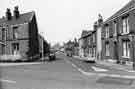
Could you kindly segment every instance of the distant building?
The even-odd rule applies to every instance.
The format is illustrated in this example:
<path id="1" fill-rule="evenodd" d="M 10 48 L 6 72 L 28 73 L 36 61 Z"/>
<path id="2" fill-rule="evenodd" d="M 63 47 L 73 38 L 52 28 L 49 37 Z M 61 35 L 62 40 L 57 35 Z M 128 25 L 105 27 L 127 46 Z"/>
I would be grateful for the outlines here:
<path id="1" fill-rule="evenodd" d="M 79 40 L 79 53 L 80 57 L 85 57 L 89 55 L 89 49 L 88 44 L 89 46 L 89 39 L 90 41 L 89 37 L 92 32 L 93 31 L 89 31 L 83 30 L 81 36 L 81 38 Z"/>
<path id="2" fill-rule="evenodd" d="M 6 16 L 0 19 L 0 35 L 1 33 L 0 38 L 1 42 L 0 47 L 1 51 L 0 49 L 0 55 L 19 55 L 23 58 L 25 58 L 37 55 L 39 54 L 39 49 L 38 32 L 38 28 L 36 18 L 35 12 L 29 12 L 21 14 L 20 13 L 17 6 L 16 6 L 14 10 L 14 12 L 13 16 L 10 10 L 11 9 L 7 9 L 6 14 Z"/>

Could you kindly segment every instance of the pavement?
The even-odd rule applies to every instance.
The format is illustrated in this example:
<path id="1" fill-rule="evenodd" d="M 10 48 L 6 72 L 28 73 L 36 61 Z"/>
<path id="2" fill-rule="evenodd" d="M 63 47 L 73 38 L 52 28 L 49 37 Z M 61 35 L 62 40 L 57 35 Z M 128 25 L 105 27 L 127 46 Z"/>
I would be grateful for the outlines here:
<path id="1" fill-rule="evenodd" d="M 96 60 L 96 63 L 102 65 L 116 69 L 122 70 L 128 72 L 135 72 L 135 70 L 133 70 L 132 65 L 132 63 L 130 62 L 126 64 L 116 64 L 116 61 L 114 61 L 110 59 L 111 60 Z M 82 57 L 84 58 L 77 56 L 73 56 L 76 58 L 80 60 L 84 60 L 85 59 L 86 61 L 87 57 Z"/>
<path id="2" fill-rule="evenodd" d="M 0 66 L 0 89 L 135 89 L 135 79 L 133 78 L 134 74 L 135 73 L 128 73 L 124 71 L 120 71 L 116 69 L 111 68 L 98 64 L 93 64 L 81 61 L 82 60 L 78 60 L 78 58 L 68 57 L 64 55 L 59 53 L 56 57 L 57 57 L 56 60 L 48 62 L 37 62 L 36 64 L 30 63 L 29 64 L 25 63 L 24 65 L 6 66 Z"/>

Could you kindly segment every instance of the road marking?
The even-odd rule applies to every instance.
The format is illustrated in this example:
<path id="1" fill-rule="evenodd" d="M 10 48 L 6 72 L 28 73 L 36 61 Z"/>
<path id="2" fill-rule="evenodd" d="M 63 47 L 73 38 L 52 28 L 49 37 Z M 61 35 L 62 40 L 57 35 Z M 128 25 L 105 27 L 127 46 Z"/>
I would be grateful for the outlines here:
<path id="1" fill-rule="evenodd" d="M 135 72 L 135 71 L 131 70 L 126 70 L 129 72 Z"/>
<path id="2" fill-rule="evenodd" d="M 92 66 L 92 70 L 93 69 L 96 71 L 100 72 L 104 72 L 109 71 L 107 69 L 97 68 L 99 67 Z"/>
<path id="3" fill-rule="evenodd" d="M 9 80 L 1 79 L 0 79 L 0 82 L 12 83 L 14 83 L 15 85 L 16 81 Z"/>
<path id="4" fill-rule="evenodd" d="M 126 75 L 112 74 L 102 73 L 98 73 L 86 72 L 84 71 L 80 68 L 79 68 L 73 63 L 68 60 L 65 60 L 66 62 L 72 64 L 72 66 L 78 70 L 78 71 L 84 75 L 89 76 L 96 75 L 102 77 L 106 77 L 104 76 L 108 77 L 121 78 L 134 79 L 135 79 L 135 76 Z"/>
<path id="5" fill-rule="evenodd" d="M 0 63 L 0 66 L 4 67 L 5 66 L 12 66 L 25 65 L 30 65 L 37 64 L 41 64 L 41 62 L 36 62 L 38 63 Z"/>

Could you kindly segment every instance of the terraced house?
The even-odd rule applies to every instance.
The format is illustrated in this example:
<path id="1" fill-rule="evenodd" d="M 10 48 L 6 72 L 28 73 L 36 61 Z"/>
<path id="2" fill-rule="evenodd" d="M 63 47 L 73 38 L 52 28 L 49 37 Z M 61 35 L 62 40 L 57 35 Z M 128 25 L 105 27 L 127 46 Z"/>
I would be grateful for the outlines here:
<path id="1" fill-rule="evenodd" d="M 102 52 L 102 59 L 112 59 L 117 61 L 117 63 L 122 62 L 122 63 L 126 63 L 128 61 L 135 61 L 133 60 L 134 54 L 134 49 L 133 45 L 135 42 L 134 43 L 135 37 L 134 39 L 135 33 L 135 0 L 132 0 L 128 3 L 121 9 L 105 21 L 102 26 L 102 49 L 103 47 Z"/>
<path id="2" fill-rule="evenodd" d="M 0 54 L 3 55 L 11 56 L 12 55 L 20 55 L 18 56 L 22 58 L 26 58 L 28 57 L 37 55 L 39 52 L 39 48 L 38 33 L 38 29 L 37 25 L 35 12 L 32 11 L 32 12 L 25 13 L 21 14 L 20 13 L 17 6 L 16 6 L 13 13 L 14 13 L 12 16 L 12 14 L 10 10 L 11 9 L 7 9 L 6 14 L 5 12 L 6 16 L 4 16 L 4 17 L 0 19 L 0 38 L 1 42 L 0 47 Z"/>
<path id="3" fill-rule="evenodd" d="M 80 57 L 85 57 L 89 56 L 89 49 L 90 39 L 90 35 L 92 31 L 83 30 L 81 36 L 81 38 L 79 40 L 79 53 Z"/>
<path id="4" fill-rule="evenodd" d="M 101 36 L 103 20 L 101 15 L 99 14 L 98 20 L 94 23 L 93 28 L 93 30 L 89 31 L 87 31 L 83 30 L 81 36 L 81 38 L 79 40 L 79 46 L 80 56 L 83 57 L 88 57 L 92 58 L 99 59 L 101 58 L 102 46 Z"/>

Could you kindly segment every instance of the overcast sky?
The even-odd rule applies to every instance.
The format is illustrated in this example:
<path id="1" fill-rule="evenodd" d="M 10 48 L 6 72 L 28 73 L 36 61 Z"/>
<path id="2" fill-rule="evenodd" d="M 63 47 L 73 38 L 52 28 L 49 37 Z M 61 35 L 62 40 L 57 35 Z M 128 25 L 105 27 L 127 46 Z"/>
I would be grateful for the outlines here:
<path id="1" fill-rule="evenodd" d="M 39 30 L 39 32 L 43 32 L 43 34 L 46 40 L 51 43 L 54 44 L 58 42 L 62 43 L 68 41 L 68 40 L 72 40 L 76 37 L 77 38 L 79 38 L 83 29 L 92 30 L 93 28 L 93 23 L 97 20 L 98 14 L 100 12 L 104 19 L 106 19 L 112 15 L 118 10 L 124 6 L 124 5 L 130 1 L 131 0 L 1 0 L 0 7 L 0 14 L 1 18 L 4 14 L 5 15 L 6 8 L 11 8 L 12 11 L 15 5 L 18 5 L 21 12 L 22 13 L 35 10 L 36 13 Z"/>

